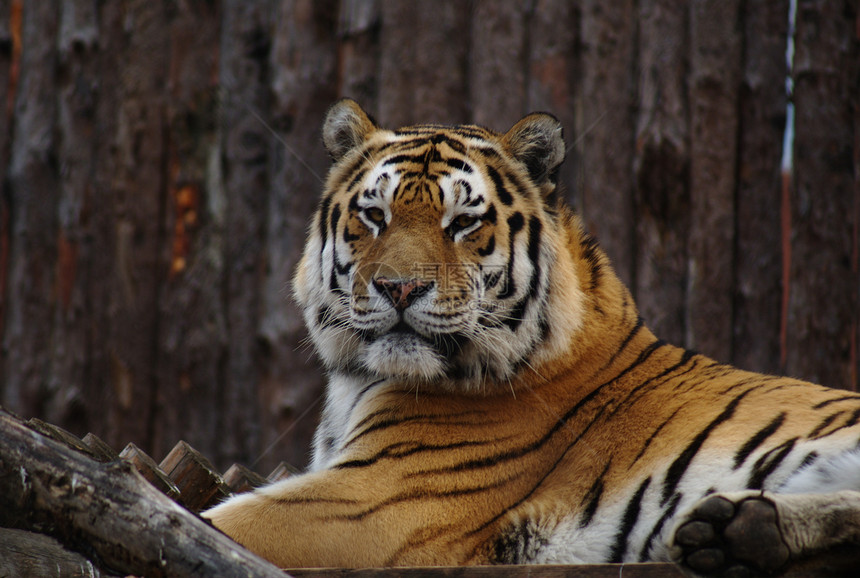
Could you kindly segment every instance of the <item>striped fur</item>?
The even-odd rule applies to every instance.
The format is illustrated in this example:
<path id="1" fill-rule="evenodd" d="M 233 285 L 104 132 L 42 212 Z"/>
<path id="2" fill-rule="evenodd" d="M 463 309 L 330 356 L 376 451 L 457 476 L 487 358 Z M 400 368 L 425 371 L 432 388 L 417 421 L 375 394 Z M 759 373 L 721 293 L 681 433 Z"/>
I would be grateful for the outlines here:
<path id="1" fill-rule="evenodd" d="M 206 513 L 216 526 L 260 554 L 286 567 L 451 564 L 625 562 L 689 558 L 673 540 L 673 528 L 689 520 L 704 497 L 747 490 L 766 491 L 776 505 L 800 512 L 807 494 L 860 489 L 860 395 L 785 378 L 745 372 L 659 340 L 645 326 L 632 299 L 597 244 L 567 207 L 555 200 L 554 176 L 565 152 L 559 124 L 549 115 L 529 115 L 503 135 L 475 126 L 422 125 L 394 131 L 380 129 L 353 101 L 342 101 L 330 111 L 323 133 L 333 165 L 294 283 L 312 340 L 330 374 L 326 404 L 315 442 L 312 472 L 234 498 Z M 851 512 L 856 506 L 854 491 L 830 501 Z M 802 553 L 805 543 L 788 529 L 782 537 Z M 822 523 L 816 547 L 837 535 Z M 795 500 L 785 507 L 780 492 L 791 492 Z"/>

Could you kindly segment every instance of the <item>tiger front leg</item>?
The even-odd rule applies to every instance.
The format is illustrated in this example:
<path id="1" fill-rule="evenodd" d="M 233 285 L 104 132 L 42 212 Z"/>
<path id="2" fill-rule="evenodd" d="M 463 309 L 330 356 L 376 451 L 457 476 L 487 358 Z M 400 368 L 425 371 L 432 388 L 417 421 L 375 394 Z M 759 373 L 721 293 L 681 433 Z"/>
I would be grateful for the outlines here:
<path id="1" fill-rule="evenodd" d="M 318 472 L 296 476 L 250 492 L 234 496 L 202 514 L 217 528 L 248 549 L 282 568 L 294 568 L 314 566 L 341 566 L 348 567 L 381 565 L 393 542 L 391 535 L 378 519 L 371 517 L 360 519 L 360 511 L 367 507 L 364 500 L 352 486 L 343 484 L 333 472 Z"/>
<path id="2" fill-rule="evenodd" d="M 714 494 L 701 500 L 681 518 L 673 530 L 670 548 L 673 559 L 692 575 L 714 577 L 771 576 L 813 565 L 808 575 L 828 576 L 854 575 L 860 566 L 860 492 L 845 491 L 823 494 L 776 494 L 758 491 Z"/>

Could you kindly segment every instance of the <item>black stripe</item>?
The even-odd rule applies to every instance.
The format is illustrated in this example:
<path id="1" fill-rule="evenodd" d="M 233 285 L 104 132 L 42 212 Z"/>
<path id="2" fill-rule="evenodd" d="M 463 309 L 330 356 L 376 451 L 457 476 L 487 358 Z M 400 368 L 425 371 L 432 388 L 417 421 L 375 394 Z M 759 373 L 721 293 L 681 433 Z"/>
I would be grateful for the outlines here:
<path id="1" fill-rule="evenodd" d="M 319 233 L 321 237 L 321 243 L 324 248 L 328 238 L 328 227 L 329 209 L 331 202 L 331 197 L 327 197 L 321 202 L 319 213 Z"/>
<path id="2" fill-rule="evenodd" d="M 457 140 L 451 139 L 447 139 L 443 142 L 453 150 L 461 154 L 466 155 L 467 151 L 467 146 Z"/>
<path id="3" fill-rule="evenodd" d="M 782 444 L 770 450 L 759 458 L 753 467 L 748 484 L 748 488 L 756 490 L 762 489 L 767 477 L 775 471 L 792 450 L 798 438 L 793 438 L 786 441 Z"/>
<path id="4" fill-rule="evenodd" d="M 487 172 L 494 185 L 498 198 L 503 205 L 510 206 L 513 204 L 513 198 L 509 191 L 505 187 L 501 175 L 491 166 L 487 166 Z"/>
<path id="5" fill-rule="evenodd" d="M 423 163 L 426 155 L 424 153 L 420 154 L 400 154 L 389 158 L 382 163 L 382 167 L 398 164 L 414 163 L 419 164 Z"/>
<path id="6" fill-rule="evenodd" d="M 826 433 L 817 436 L 817 440 L 818 439 L 830 436 L 844 429 L 854 427 L 860 420 L 860 407 L 852 413 L 844 423 L 839 426 L 832 429 Z"/>
<path id="7" fill-rule="evenodd" d="M 507 264 L 507 273 L 506 284 L 496 298 L 503 299 L 509 298 L 515 294 L 516 290 L 516 285 L 513 276 L 513 270 L 515 257 L 514 248 L 516 234 L 522 229 L 525 223 L 524 216 L 520 212 L 516 212 L 507 219 L 509 230 L 509 256 Z"/>
<path id="8" fill-rule="evenodd" d="M 503 178 L 507 179 L 513 186 L 515 190 L 521 195 L 526 195 L 528 188 L 518 176 L 514 173 L 508 172 L 503 173 Z"/>
<path id="9" fill-rule="evenodd" d="M 367 173 L 367 169 L 363 168 L 357 172 L 351 181 L 346 190 L 347 193 L 351 191 L 364 177 Z"/>
<path id="10" fill-rule="evenodd" d="M 331 212 L 330 229 L 332 237 L 336 237 L 336 231 L 337 225 L 341 215 L 340 205 L 336 203 Z"/>
<path id="11" fill-rule="evenodd" d="M 471 426 L 482 428 L 492 423 L 484 418 L 487 416 L 472 410 L 442 415 L 436 414 L 419 414 L 401 418 L 389 418 L 381 419 L 354 434 L 343 444 L 344 449 L 371 432 L 383 430 L 416 421 L 425 421 L 431 424 L 443 425 Z M 363 419 L 352 429 L 353 433 L 376 419 L 394 413 L 389 409 L 375 411 Z M 453 418 L 461 418 L 468 416 L 476 416 L 483 419 L 479 421 L 461 421 Z"/>
<path id="12" fill-rule="evenodd" d="M 529 225 L 529 235 L 527 249 L 527 254 L 532 266 L 532 271 L 529 284 L 529 289 L 526 293 L 515 305 L 512 309 L 509 316 L 502 322 L 515 332 L 525 317 L 525 310 L 529 303 L 533 298 L 538 297 L 538 292 L 541 272 L 539 260 L 540 254 L 540 236 L 542 225 L 538 218 L 533 216 L 530 220 Z"/>
<path id="13" fill-rule="evenodd" d="M 469 148 L 470 152 L 476 152 L 489 159 L 497 160 L 501 158 L 500 154 L 493 148 L 489 146 L 485 146 L 470 144 Z"/>
<path id="14" fill-rule="evenodd" d="M 489 255 L 494 252 L 495 248 L 495 236 L 491 235 L 487 243 L 483 248 L 479 248 L 477 251 L 480 256 L 485 257 Z"/>
<path id="15" fill-rule="evenodd" d="M 681 408 L 677 408 L 673 413 L 656 428 L 645 442 L 636 456 L 631 463 L 632 464 L 638 461 L 645 453 L 650 445 L 666 425 L 673 420 Z"/>
<path id="16" fill-rule="evenodd" d="M 822 436 L 818 435 L 831 424 L 835 421 L 835 419 L 847 412 L 843 411 L 839 411 L 828 416 L 817 425 L 807 436 L 810 439 L 815 439 Z"/>
<path id="17" fill-rule="evenodd" d="M 597 509 L 604 489 L 604 478 L 611 464 L 611 460 L 606 463 L 603 470 L 600 474 L 594 481 L 579 506 L 585 506 L 582 510 L 582 516 L 578 524 L 579 528 L 584 528 L 590 524 Z"/>
<path id="18" fill-rule="evenodd" d="M 582 256 L 584 261 L 589 264 L 591 278 L 590 287 L 592 291 L 595 291 L 599 284 L 602 271 L 602 266 L 598 254 L 599 245 L 596 238 L 589 234 L 585 234 L 581 240 L 581 244 L 583 251 Z"/>
<path id="19" fill-rule="evenodd" d="M 653 528 L 640 551 L 639 558 L 639 562 L 646 562 L 650 560 L 650 551 L 654 540 L 660 533 L 665 524 L 673 515 L 683 495 L 677 492 L 670 501 L 668 506 Z"/>
<path id="20" fill-rule="evenodd" d="M 787 413 L 783 412 L 777 416 L 766 426 L 760 430 L 755 434 L 739 449 L 735 455 L 734 460 L 733 470 L 737 470 L 751 454 L 756 449 L 782 426 Z"/>
<path id="21" fill-rule="evenodd" d="M 348 225 L 345 225 L 343 235 L 343 239 L 346 244 L 349 244 L 360 239 L 360 235 L 354 235 L 350 233 Z"/>
<path id="22" fill-rule="evenodd" d="M 644 328 L 644 321 L 641 315 L 639 315 L 634 326 L 611 357 L 600 370 L 602 372 L 610 367 L 638 333 Z"/>
<path id="23" fill-rule="evenodd" d="M 847 395 L 829 399 L 819 403 L 813 406 L 813 409 L 820 409 L 828 405 L 839 402 L 852 400 L 855 401 L 860 401 L 860 396 L 856 395 Z"/>
<path id="24" fill-rule="evenodd" d="M 492 224 L 496 224 L 497 218 L 497 213 L 494 204 L 490 204 L 487 210 L 481 217 L 482 221 L 488 222 Z"/>
<path id="25" fill-rule="evenodd" d="M 455 464 L 428 470 L 427 474 L 436 474 L 460 472 L 488 468 L 504 462 L 518 459 L 540 448 L 546 443 L 561 429 L 587 404 L 600 394 L 602 390 L 647 360 L 656 350 L 666 344 L 660 340 L 656 340 L 646 347 L 634 362 L 610 380 L 595 388 L 580 400 L 555 422 L 551 428 L 539 439 L 527 445 L 478 458 L 471 459 Z M 607 407 L 604 403 L 599 409 L 595 417 L 569 446 L 567 451 L 577 443 L 602 414 Z M 369 465 L 374 462 L 371 458 L 360 465 Z"/>
<path id="26" fill-rule="evenodd" d="M 690 350 L 684 350 L 680 360 L 675 364 L 666 368 L 660 373 L 642 382 L 632 389 L 625 397 L 613 410 L 610 415 L 614 415 L 624 409 L 624 405 L 640 391 L 657 381 L 674 372 L 686 365 L 692 359 L 699 354 Z M 698 365 L 695 362 L 689 369 L 675 377 L 688 373 Z M 654 387 L 659 387 L 659 383 Z"/>
<path id="27" fill-rule="evenodd" d="M 379 385 L 387 382 L 386 379 L 379 379 L 371 382 L 361 389 L 355 399 L 354 399 L 350 408 L 350 415 L 354 412 L 356 408 L 366 394 Z M 365 423 L 363 419 L 361 423 Z"/>
<path id="28" fill-rule="evenodd" d="M 348 272 L 351 267 L 351 263 L 344 266 L 339 263 L 336 247 L 336 230 L 341 215 L 340 204 L 335 204 L 331 212 L 330 223 L 330 230 L 334 246 L 332 249 L 333 268 L 330 279 L 329 286 L 330 290 L 334 291 L 338 289 L 337 277 L 337 273 L 344 274 Z"/>
<path id="29" fill-rule="evenodd" d="M 799 471 L 803 469 L 808 467 L 818 459 L 819 455 L 816 451 L 811 451 L 803 460 L 800 465 L 796 471 Z"/>
<path id="30" fill-rule="evenodd" d="M 450 158 L 445 161 L 447 165 L 455 169 L 460 170 L 467 173 L 472 173 L 473 171 L 472 167 L 462 159 Z"/>
<path id="31" fill-rule="evenodd" d="M 604 412 L 601 407 L 596 416 L 568 447 L 565 451 L 561 453 L 554 463 L 534 485 L 531 490 L 516 501 L 500 511 L 500 512 L 490 519 L 485 521 L 480 525 L 466 535 L 473 535 L 487 528 L 509 512 L 513 510 L 529 499 L 552 473 L 556 470 L 560 463 L 564 460 L 567 453 L 585 434 Z"/>
<path id="32" fill-rule="evenodd" d="M 509 483 L 523 474 L 518 474 L 498 480 L 490 484 L 442 491 L 433 491 L 418 489 L 399 494 L 371 506 L 359 512 L 352 514 L 328 516 L 327 520 L 335 520 L 358 521 L 384 508 L 408 501 L 435 499 L 446 499 L 477 494 L 497 489 Z"/>
<path id="33" fill-rule="evenodd" d="M 736 396 L 715 419 L 710 422 L 688 445 L 668 469 L 664 483 L 661 505 L 665 505 L 673 493 L 693 459 L 714 429 L 731 418 L 740 402 L 751 390 L 748 389 Z"/>
<path id="34" fill-rule="evenodd" d="M 331 469 L 347 469 L 367 467 L 383 459 L 391 458 L 396 459 L 423 453 L 447 452 L 464 448 L 488 446 L 494 446 L 505 440 L 502 439 L 476 441 L 468 440 L 443 444 L 420 444 L 407 441 L 396 442 L 384 447 L 369 458 L 348 460 L 334 464 Z"/>
<path id="35" fill-rule="evenodd" d="M 621 520 L 621 525 L 615 539 L 615 543 L 611 549 L 608 561 L 610 563 L 618 563 L 622 562 L 628 546 L 628 539 L 630 534 L 638 521 L 641 509 L 641 503 L 645 493 L 649 486 L 651 481 L 651 477 L 647 477 L 642 483 L 635 494 L 628 503 Z"/>

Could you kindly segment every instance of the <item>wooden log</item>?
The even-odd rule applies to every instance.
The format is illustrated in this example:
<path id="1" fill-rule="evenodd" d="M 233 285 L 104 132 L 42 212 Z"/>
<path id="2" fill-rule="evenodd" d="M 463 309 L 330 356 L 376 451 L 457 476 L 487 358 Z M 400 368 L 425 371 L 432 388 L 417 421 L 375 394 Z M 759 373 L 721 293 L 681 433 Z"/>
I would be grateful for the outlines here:
<path id="1" fill-rule="evenodd" d="M 138 472 L 157 489 L 170 498 L 175 500 L 179 498 L 180 491 L 170 479 L 149 456 L 134 444 L 130 442 L 120 454 L 120 457 L 135 466 Z"/>
<path id="2" fill-rule="evenodd" d="M 0 525 L 39 531 L 53 536 L 70 549 L 83 549 L 114 571 L 141 576 L 186 578 L 218 576 L 224 578 L 286 576 L 278 568 L 242 548 L 199 518 L 178 505 L 147 483 L 128 462 L 122 461 L 101 464 L 34 431 L 0 409 Z"/>
<path id="3" fill-rule="evenodd" d="M 267 479 L 254 472 L 241 464 L 234 464 L 223 474 L 223 480 L 234 494 L 242 493 L 250 491 L 265 484 L 269 483 Z"/>
<path id="4" fill-rule="evenodd" d="M 94 459 L 98 459 L 98 454 L 74 435 L 60 427 L 46 422 L 37 418 L 32 418 L 26 422 L 28 426 L 38 432 L 76 451 L 81 452 Z"/>
<path id="5" fill-rule="evenodd" d="M 230 490 L 208 459 L 198 452 L 184 441 L 180 441 L 160 464 L 160 468 L 179 490 L 179 502 L 191 511 L 197 513 L 210 506 L 214 505 L 224 498 L 230 495 Z"/>
<path id="6" fill-rule="evenodd" d="M 66 578 L 112 578 L 116 575 L 103 572 L 82 555 L 64 549 L 60 543 L 45 535 L 21 530 L 0 528 L 0 576 L 7 577 L 25 576 L 29 578 L 55 578 L 59 576 Z"/>

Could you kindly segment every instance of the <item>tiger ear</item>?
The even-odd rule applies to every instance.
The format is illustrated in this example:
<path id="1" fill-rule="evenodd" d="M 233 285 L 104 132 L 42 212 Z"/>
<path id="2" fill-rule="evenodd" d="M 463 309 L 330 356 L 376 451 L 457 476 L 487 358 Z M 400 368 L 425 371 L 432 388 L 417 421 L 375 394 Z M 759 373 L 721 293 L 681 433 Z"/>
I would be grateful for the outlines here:
<path id="1" fill-rule="evenodd" d="M 358 103 L 351 99 L 345 98 L 332 105 L 326 115 L 322 131 L 324 144 L 328 152 L 334 161 L 338 161 L 351 150 L 364 142 L 370 133 L 374 131 L 377 127 L 371 117 L 362 109 Z"/>
<path id="2" fill-rule="evenodd" d="M 503 137 L 503 142 L 513 157 L 520 161 L 525 165 L 532 180 L 539 186 L 549 182 L 554 184 L 557 174 L 557 170 L 564 159 L 566 150 L 562 134 L 562 124 L 553 116 L 546 113 L 531 113 L 516 123 Z"/>

